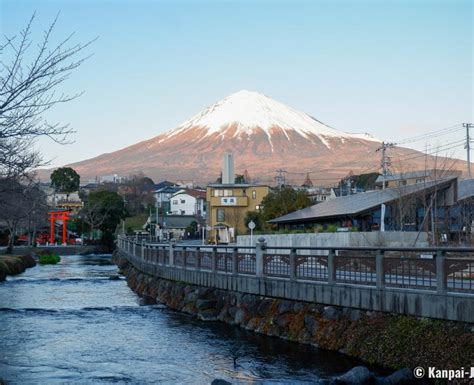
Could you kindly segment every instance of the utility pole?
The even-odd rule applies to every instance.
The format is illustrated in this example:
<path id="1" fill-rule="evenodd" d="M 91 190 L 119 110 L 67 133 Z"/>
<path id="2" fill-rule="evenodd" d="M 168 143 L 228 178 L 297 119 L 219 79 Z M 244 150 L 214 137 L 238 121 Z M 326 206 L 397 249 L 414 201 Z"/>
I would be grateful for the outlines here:
<path id="1" fill-rule="evenodd" d="M 467 128 L 466 129 L 466 142 L 465 147 L 467 151 L 467 169 L 469 178 L 471 178 L 472 177 L 471 172 L 470 151 L 470 143 L 471 139 L 470 138 L 470 128 L 474 125 L 471 123 L 463 123 L 463 127 Z"/>
<path id="2" fill-rule="evenodd" d="M 389 148 L 393 148 L 395 143 L 390 143 L 382 142 L 382 146 L 377 149 L 376 152 L 382 151 L 382 157 L 381 162 L 382 174 L 383 190 L 385 189 L 386 179 L 388 173 L 388 169 L 390 165 L 390 157 L 387 156 L 386 151 Z M 383 232 L 385 231 L 385 204 L 381 203 L 381 210 L 380 231 Z"/>
<path id="3" fill-rule="evenodd" d="M 276 170 L 276 171 L 278 175 L 275 178 L 278 187 L 280 190 L 285 183 L 286 182 L 285 179 L 284 173 L 288 172 L 287 171 L 282 169 L 280 169 Z"/>

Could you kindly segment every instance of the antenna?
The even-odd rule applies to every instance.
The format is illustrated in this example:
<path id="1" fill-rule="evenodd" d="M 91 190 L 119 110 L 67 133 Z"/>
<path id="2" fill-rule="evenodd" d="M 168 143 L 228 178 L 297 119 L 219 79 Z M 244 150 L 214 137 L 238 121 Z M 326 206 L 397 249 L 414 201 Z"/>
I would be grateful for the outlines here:
<path id="1" fill-rule="evenodd" d="M 284 175 L 288 171 L 281 169 L 276 170 L 276 171 L 278 175 L 275 178 L 278 188 L 281 189 L 284 184 L 285 186 L 286 179 Z"/>

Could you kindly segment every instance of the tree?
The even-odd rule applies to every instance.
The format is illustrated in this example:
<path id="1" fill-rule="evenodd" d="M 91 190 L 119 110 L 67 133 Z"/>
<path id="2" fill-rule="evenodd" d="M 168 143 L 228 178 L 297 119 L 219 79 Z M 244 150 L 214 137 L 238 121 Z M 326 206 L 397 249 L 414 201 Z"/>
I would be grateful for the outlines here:
<path id="1" fill-rule="evenodd" d="M 246 214 L 245 221 L 246 224 L 252 220 L 256 223 L 256 230 L 274 228 L 274 226 L 266 223 L 270 220 L 297 210 L 311 206 L 312 203 L 306 191 L 296 190 L 288 186 L 283 186 L 282 188 L 271 192 L 262 200 L 263 209 L 258 212 L 249 212 Z"/>
<path id="2" fill-rule="evenodd" d="M 80 185 L 80 177 L 78 173 L 73 169 L 69 167 L 57 168 L 59 169 L 54 170 L 50 177 L 51 181 L 51 186 L 54 187 L 57 192 L 62 192 L 68 194 L 78 190 Z"/>
<path id="3" fill-rule="evenodd" d="M 153 194 L 155 184 L 153 180 L 142 173 L 134 175 L 127 178 L 119 190 L 126 202 L 127 210 L 134 215 L 144 211 L 144 209 L 154 205 L 155 200 Z"/>
<path id="4" fill-rule="evenodd" d="M 73 70 L 80 66 L 88 57 L 77 57 L 92 41 L 85 44 L 72 43 L 73 33 L 52 47 L 53 34 L 57 17 L 45 32 L 41 41 L 36 43 L 31 39 L 32 27 L 35 16 L 33 15 L 26 26 L 17 36 L 7 37 L 0 44 L 0 177 L 19 175 L 23 175 L 33 168 L 43 163 L 39 153 L 32 150 L 32 141 L 39 137 L 46 136 L 58 143 L 67 143 L 67 137 L 73 130 L 66 125 L 58 123 L 50 123 L 44 118 L 44 113 L 54 106 L 74 99 L 81 94 L 70 95 L 57 93 L 58 87 L 69 77 Z"/>

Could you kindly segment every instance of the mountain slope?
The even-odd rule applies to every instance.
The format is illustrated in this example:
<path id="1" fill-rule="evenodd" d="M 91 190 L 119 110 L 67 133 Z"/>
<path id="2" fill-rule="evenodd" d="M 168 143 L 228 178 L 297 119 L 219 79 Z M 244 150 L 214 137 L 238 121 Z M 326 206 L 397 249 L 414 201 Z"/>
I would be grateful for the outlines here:
<path id="1" fill-rule="evenodd" d="M 225 152 L 232 151 L 235 157 L 236 172 L 242 173 L 246 168 L 252 177 L 266 183 L 271 183 L 277 169 L 282 168 L 288 171 L 287 178 L 297 183 L 303 180 L 306 172 L 311 172 L 311 179 L 318 184 L 331 184 L 338 178 L 345 176 L 351 171 L 357 173 L 378 170 L 381 155 L 375 151 L 382 143 L 368 134 L 352 134 L 339 131 L 326 125 L 306 114 L 258 93 L 243 90 L 233 94 L 209 107 L 169 132 L 114 152 L 69 165 L 78 171 L 84 180 L 104 175 L 117 174 L 123 176 L 142 171 L 154 179 L 187 180 L 203 183 L 215 180 L 220 172 L 222 156 Z M 415 157 L 421 154 L 416 151 L 403 148 L 390 149 L 395 168 L 398 159 Z M 409 165 L 400 163 L 399 169 L 425 168 L 425 157 L 410 159 Z"/>

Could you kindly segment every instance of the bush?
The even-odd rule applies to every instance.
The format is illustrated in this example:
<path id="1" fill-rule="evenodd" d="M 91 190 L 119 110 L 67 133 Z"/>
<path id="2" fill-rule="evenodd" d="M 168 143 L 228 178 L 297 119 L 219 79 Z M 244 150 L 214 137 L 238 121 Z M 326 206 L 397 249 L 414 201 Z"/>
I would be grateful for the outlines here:
<path id="1" fill-rule="evenodd" d="M 40 256 L 39 259 L 39 263 L 40 265 L 51 264 L 57 264 L 61 259 L 59 255 L 53 253 L 51 254 L 45 254 Z"/>
<path id="2" fill-rule="evenodd" d="M 333 233 L 337 232 L 337 227 L 338 226 L 331 224 L 327 226 L 326 231 L 326 232 Z"/>

